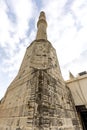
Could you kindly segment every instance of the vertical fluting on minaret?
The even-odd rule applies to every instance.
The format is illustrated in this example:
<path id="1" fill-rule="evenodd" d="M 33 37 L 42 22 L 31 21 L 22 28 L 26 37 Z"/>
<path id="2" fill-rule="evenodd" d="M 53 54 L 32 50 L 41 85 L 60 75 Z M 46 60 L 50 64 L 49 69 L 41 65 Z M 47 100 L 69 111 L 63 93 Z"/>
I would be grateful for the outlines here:
<path id="1" fill-rule="evenodd" d="M 38 29 L 36 37 L 37 40 L 41 39 L 45 39 L 46 40 L 47 39 L 47 35 L 46 31 L 47 25 L 45 14 L 43 11 L 40 13 L 39 19 L 37 23 L 37 27 Z"/>

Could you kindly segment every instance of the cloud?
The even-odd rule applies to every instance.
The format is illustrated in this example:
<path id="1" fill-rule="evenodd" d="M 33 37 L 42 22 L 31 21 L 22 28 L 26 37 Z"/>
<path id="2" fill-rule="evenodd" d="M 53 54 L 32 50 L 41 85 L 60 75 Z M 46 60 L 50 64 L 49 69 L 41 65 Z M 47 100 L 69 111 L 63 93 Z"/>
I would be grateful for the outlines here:
<path id="1" fill-rule="evenodd" d="M 37 24 L 36 26 L 37 21 L 40 11 L 41 10 L 45 11 L 47 19 L 48 25 L 47 31 L 48 33 L 48 39 L 56 49 L 57 54 L 62 72 L 63 75 L 65 79 L 67 79 L 69 69 L 74 75 L 82 70 L 86 69 L 87 63 L 86 59 L 87 53 L 86 55 L 87 45 L 87 40 L 86 36 L 87 32 L 87 17 L 86 19 L 87 11 L 87 1 L 85 0 L 52 0 L 43 0 L 37 1 L 33 0 L 17 0 L 19 1 L 11 0 L 1 0 L 0 3 L 0 56 L 1 60 L 0 67 L 1 68 L 0 73 L 0 80 L 3 81 L 6 79 L 4 84 L 0 83 L 0 87 L 3 86 L 7 85 L 15 76 L 20 66 L 26 47 L 35 39 Z M 6 73 L 8 76 L 8 78 L 5 77 Z"/>
<path id="2" fill-rule="evenodd" d="M 28 37 L 27 38 L 26 33 L 30 28 L 30 23 L 29 23 L 32 17 L 34 17 L 34 13 L 33 9 L 34 7 L 36 8 L 35 4 L 30 0 L 31 1 L 27 0 L 18 0 L 20 1 L 11 0 L 7 1 L 3 0 L 0 5 L 1 6 L 0 9 L 0 18 L 1 16 L 0 25 L 0 45 L 1 49 L 3 49 L 4 50 L 6 55 L 8 55 L 8 62 L 10 57 L 14 57 L 15 53 L 19 55 L 20 50 L 17 53 L 16 51 L 18 47 L 20 49 L 20 41 L 24 40 L 24 43 L 21 42 L 22 45 L 23 43 L 24 49 L 26 44 L 25 42 Z"/>
<path id="3" fill-rule="evenodd" d="M 43 7 L 46 12 L 47 16 L 47 20 L 49 25 L 48 26 L 48 35 L 49 41 L 51 41 L 53 45 L 56 49 L 59 61 L 62 71 L 62 73 L 65 79 L 69 78 L 68 77 L 68 72 L 69 70 L 74 72 L 75 74 L 84 69 L 87 69 L 85 66 L 87 65 L 87 61 L 85 61 L 84 66 L 82 64 L 83 59 L 81 55 L 82 52 L 87 49 L 87 40 L 86 36 L 87 32 L 87 21 L 86 17 L 87 11 L 87 4 L 86 0 L 79 0 L 81 1 L 75 0 L 74 1 L 68 0 L 63 0 L 59 1 L 55 0 L 52 2 L 51 0 L 45 1 L 47 0 L 43 0 Z M 76 64 L 75 59 L 78 59 Z M 49 8 L 46 7 L 49 5 Z M 86 60 L 86 56 L 85 59 Z"/>
<path id="4" fill-rule="evenodd" d="M 38 11 L 34 12 L 34 8 L 36 11 L 37 9 L 36 3 L 31 0 L 21 0 L 17 1 L 13 0 L 1 0 L 0 3 L 0 49 L 1 55 L 0 53 L 1 61 L 2 61 L 0 64 L 0 79 L 1 81 L 5 80 L 5 82 L 0 82 L 0 89 L 1 87 L 6 88 L 3 90 L 5 93 L 6 89 L 7 88 L 2 86 L 7 86 L 15 76 L 16 75 L 20 65 L 23 58 L 26 47 L 30 44 L 32 37 L 35 33 L 35 29 L 34 28 L 32 32 L 30 29 L 31 20 L 33 17 L 33 21 L 36 18 L 37 12 Z M 27 35 L 26 35 L 28 31 L 30 32 L 29 36 Z M 0 95 L 2 95 L 2 93 L 0 90 Z M 5 76 L 3 75 L 7 75 L 7 77 Z"/>

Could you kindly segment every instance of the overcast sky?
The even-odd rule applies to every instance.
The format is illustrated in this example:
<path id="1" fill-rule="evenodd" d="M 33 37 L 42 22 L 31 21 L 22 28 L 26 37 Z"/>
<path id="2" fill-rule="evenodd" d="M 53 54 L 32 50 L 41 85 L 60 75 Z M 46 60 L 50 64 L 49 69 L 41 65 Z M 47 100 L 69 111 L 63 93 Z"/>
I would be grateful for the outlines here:
<path id="1" fill-rule="evenodd" d="M 57 54 L 62 73 L 64 79 L 68 79 L 68 74 L 70 70 L 74 75 L 76 75 L 82 71 L 87 71 L 87 0 L 0 0 L 0 98 L 2 98 L 7 88 L 11 82 L 17 74 L 24 55 L 26 49 L 35 38 L 36 36 L 37 26 L 36 26 L 38 18 L 40 11 L 45 11 L 48 24 L 47 32 L 48 36 L 48 39 L 56 49 Z"/>

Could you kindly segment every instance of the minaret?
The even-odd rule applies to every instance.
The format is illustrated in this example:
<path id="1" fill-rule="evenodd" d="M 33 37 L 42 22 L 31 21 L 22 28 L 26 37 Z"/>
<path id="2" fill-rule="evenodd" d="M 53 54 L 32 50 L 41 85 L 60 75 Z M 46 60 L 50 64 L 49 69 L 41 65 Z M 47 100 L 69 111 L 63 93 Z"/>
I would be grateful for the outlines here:
<path id="1" fill-rule="evenodd" d="M 47 24 L 44 12 L 41 12 L 39 18 L 37 25 L 38 29 L 37 33 L 36 38 L 30 45 L 27 49 L 23 60 L 18 73 L 16 77 L 9 86 L 5 95 L 3 99 L 1 100 L 0 105 L 0 130 L 82 130 L 79 124 L 79 122 L 74 105 L 71 94 L 69 90 L 66 86 L 62 77 L 59 64 L 57 58 L 56 51 L 53 47 L 51 43 L 47 40 L 47 36 L 46 32 Z"/>
<path id="2" fill-rule="evenodd" d="M 39 19 L 37 23 L 37 27 L 38 29 L 36 38 L 37 40 L 42 39 L 48 40 L 47 39 L 47 35 L 46 31 L 47 25 L 45 14 L 43 11 L 40 13 Z"/>

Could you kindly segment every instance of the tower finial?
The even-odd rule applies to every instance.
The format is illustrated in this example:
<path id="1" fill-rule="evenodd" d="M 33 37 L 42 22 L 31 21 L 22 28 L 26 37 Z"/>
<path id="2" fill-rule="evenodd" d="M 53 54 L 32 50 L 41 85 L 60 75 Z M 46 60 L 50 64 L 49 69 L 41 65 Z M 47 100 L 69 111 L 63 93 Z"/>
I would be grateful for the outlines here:
<path id="1" fill-rule="evenodd" d="M 42 10 L 40 13 L 39 19 L 37 23 L 37 27 L 38 29 L 36 38 L 37 40 L 40 39 L 45 39 L 46 40 L 47 39 L 47 35 L 46 31 L 47 25 L 45 14 Z"/>
<path id="2" fill-rule="evenodd" d="M 71 79 L 75 78 L 73 74 L 69 71 L 69 78 Z"/>

